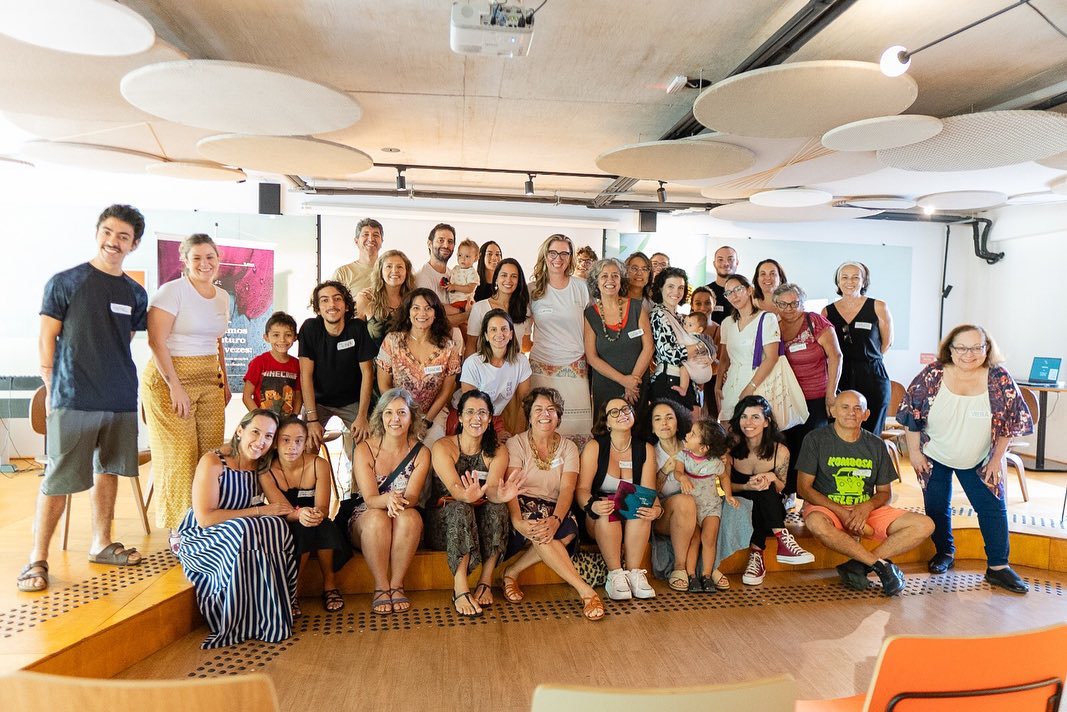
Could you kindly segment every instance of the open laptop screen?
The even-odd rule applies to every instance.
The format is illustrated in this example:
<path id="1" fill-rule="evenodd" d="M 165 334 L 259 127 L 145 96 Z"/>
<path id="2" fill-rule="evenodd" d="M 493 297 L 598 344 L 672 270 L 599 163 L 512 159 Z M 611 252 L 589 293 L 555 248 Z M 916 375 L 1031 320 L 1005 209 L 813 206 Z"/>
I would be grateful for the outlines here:
<path id="1" fill-rule="evenodd" d="M 1028 380 L 1031 382 L 1042 382 L 1053 383 L 1058 381 L 1059 377 L 1062 359 L 1051 357 L 1034 357 L 1031 372 Z"/>

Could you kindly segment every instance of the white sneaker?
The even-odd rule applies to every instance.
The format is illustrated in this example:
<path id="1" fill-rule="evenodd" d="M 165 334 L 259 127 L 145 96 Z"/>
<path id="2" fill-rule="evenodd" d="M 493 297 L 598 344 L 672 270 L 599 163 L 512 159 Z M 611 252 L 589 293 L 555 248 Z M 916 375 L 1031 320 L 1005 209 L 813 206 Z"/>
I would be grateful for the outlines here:
<path id="1" fill-rule="evenodd" d="M 761 551 L 751 550 L 748 564 L 742 578 L 743 584 L 750 585 L 760 585 L 764 580 L 766 571 Z"/>
<path id="2" fill-rule="evenodd" d="M 632 593 L 633 597 L 640 599 L 647 599 L 654 598 L 657 594 L 647 581 L 646 570 L 640 569 L 625 571 L 626 580 Z"/>
<path id="3" fill-rule="evenodd" d="M 778 544 L 776 559 L 778 563 L 796 565 L 810 563 L 814 562 L 815 558 L 813 554 L 803 549 L 788 530 L 782 530 L 775 533 Z"/>
<path id="4" fill-rule="evenodd" d="M 797 498 L 795 493 L 787 496 L 784 502 L 784 508 L 787 513 L 789 513 L 796 509 L 797 505 Z"/>
<path id="5" fill-rule="evenodd" d="M 626 573 L 622 568 L 607 572 L 605 586 L 605 590 L 609 598 L 616 601 L 625 600 L 630 600 L 632 596 L 630 585 L 628 582 Z"/>

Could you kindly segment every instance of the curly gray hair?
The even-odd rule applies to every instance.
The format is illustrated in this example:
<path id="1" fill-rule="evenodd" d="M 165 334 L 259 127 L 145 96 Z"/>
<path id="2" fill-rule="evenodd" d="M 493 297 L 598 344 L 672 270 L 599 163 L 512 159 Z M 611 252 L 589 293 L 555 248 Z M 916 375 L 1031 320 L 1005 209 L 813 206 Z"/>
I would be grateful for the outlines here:
<path id="1" fill-rule="evenodd" d="M 620 279 L 619 295 L 626 297 L 629 287 L 629 282 L 625 265 L 618 258 L 607 258 L 597 261 L 589 270 L 588 275 L 586 280 L 591 299 L 596 300 L 600 299 L 601 295 L 598 280 L 605 267 L 609 266 L 615 266 L 619 273 Z"/>
<path id="2" fill-rule="evenodd" d="M 787 282 L 782 284 L 773 291 L 773 299 L 776 300 L 782 295 L 791 292 L 796 294 L 799 302 L 803 303 L 806 299 L 806 293 L 797 283 Z"/>

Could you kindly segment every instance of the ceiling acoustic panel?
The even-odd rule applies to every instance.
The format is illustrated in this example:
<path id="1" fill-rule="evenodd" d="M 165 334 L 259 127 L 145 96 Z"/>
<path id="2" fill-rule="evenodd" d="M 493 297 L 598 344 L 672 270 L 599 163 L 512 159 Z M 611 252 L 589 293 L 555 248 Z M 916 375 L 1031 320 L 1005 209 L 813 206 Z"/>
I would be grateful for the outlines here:
<path id="1" fill-rule="evenodd" d="M 988 209 L 1005 203 L 1009 197 L 1002 192 L 985 190 L 965 190 L 935 193 L 923 196 L 917 199 L 917 204 L 920 208 L 942 211 L 960 211 Z"/>
<path id="2" fill-rule="evenodd" d="M 1050 190 L 1058 194 L 1067 195 L 1067 175 L 1051 182 L 1049 185 Z"/>
<path id="3" fill-rule="evenodd" d="M 39 161 L 92 170 L 123 173 L 144 173 L 149 165 L 162 163 L 164 159 L 150 154 L 105 146 L 66 142 L 32 141 L 23 145 L 20 155 Z"/>
<path id="4" fill-rule="evenodd" d="M 354 148 L 340 144 L 307 137 L 273 136 L 251 136 L 230 134 L 208 137 L 197 143 L 198 151 L 203 157 L 221 164 L 240 167 L 244 169 L 286 175 L 296 175 L 325 179 L 343 179 L 374 167 L 370 156 Z"/>
<path id="5" fill-rule="evenodd" d="M 786 188 L 776 190 L 764 191 L 756 193 L 749 198 L 750 202 L 759 206 L 785 208 L 808 207 L 829 204 L 834 197 L 831 193 L 820 190 L 800 188 Z"/>
<path id="6" fill-rule="evenodd" d="M 921 115 L 899 115 L 878 117 L 856 121 L 831 129 L 822 136 L 822 145 L 836 151 L 872 151 L 903 146 L 926 140 L 935 136 L 942 130 L 942 121 L 936 117 Z"/>
<path id="7" fill-rule="evenodd" d="M 767 179 L 767 186 L 771 188 L 819 184 L 866 175 L 884 168 L 878 161 L 876 152 L 834 152 L 823 150 L 827 152 L 802 161 L 793 162 L 783 166 Z M 818 146 L 818 139 L 812 139 L 814 144 Z"/>
<path id="8" fill-rule="evenodd" d="M 596 164 L 599 169 L 611 174 L 640 179 L 669 181 L 700 179 L 733 174 L 750 168 L 755 160 L 755 154 L 749 149 L 723 142 L 684 140 L 671 141 L 656 141 L 624 146 L 604 153 L 597 157 Z"/>
<path id="9" fill-rule="evenodd" d="M 906 146 L 877 151 L 879 160 L 887 166 L 913 171 L 954 171 L 986 169 L 1044 159 L 1067 150 L 1067 116 L 1054 112 L 1030 110 L 1009 110 L 972 113 L 945 118 L 943 130 L 931 139 Z"/>
<path id="10" fill-rule="evenodd" d="M 824 205 L 808 207 L 784 208 L 766 207 L 747 202 L 738 202 L 714 208 L 708 212 L 713 218 L 737 222 L 810 222 L 860 218 L 878 214 L 879 210 L 872 210 Z"/>
<path id="11" fill-rule="evenodd" d="M 1067 170 L 1067 151 L 1066 151 L 1044 158 L 1038 159 L 1036 162 L 1040 165 L 1057 170 Z"/>
<path id="12" fill-rule="evenodd" d="M 151 114 L 178 123 L 222 132 L 258 135 L 307 135 L 344 129 L 358 121 L 363 113 L 360 106 L 352 97 L 333 88 L 283 72 L 252 64 L 211 60 L 186 60 L 158 63 L 132 71 L 121 79 L 121 92 L 128 102 Z"/>
<path id="13" fill-rule="evenodd" d="M 0 32 L 35 46 L 76 54 L 102 56 L 121 56 L 137 54 L 149 50 L 155 39 L 155 33 L 151 24 L 132 9 L 111 0 L 38 0 L 34 1 L 4 0 L 0 5 Z"/>
<path id="14" fill-rule="evenodd" d="M 880 210 L 906 210 L 916 207 L 916 200 L 907 197 L 897 196 L 857 196 L 846 200 L 845 204 L 849 207 Z"/>
<path id="15" fill-rule="evenodd" d="M 245 171 L 208 162 L 180 161 L 168 161 L 161 163 L 155 163 L 147 166 L 146 170 L 151 175 L 174 178 L 203 181 L 232 182 L 240 182 L 246 179 Z"/>
<path id="16" fill-rule="evenodd" d="M 819 60 L 778 65 L 745 72 L 713 85 L 700 94 L 693 106 L 694 115 L 701 124 L 716 131 L 751 136 L 776 138 L 821 136 L 831 129 L 859 120 L 897 114 L 907 109 L 917 99 L 918 89 L 915 80 L 906 74 L 898 77 L 885 77 L 876 63 L 845 60 Z"/>

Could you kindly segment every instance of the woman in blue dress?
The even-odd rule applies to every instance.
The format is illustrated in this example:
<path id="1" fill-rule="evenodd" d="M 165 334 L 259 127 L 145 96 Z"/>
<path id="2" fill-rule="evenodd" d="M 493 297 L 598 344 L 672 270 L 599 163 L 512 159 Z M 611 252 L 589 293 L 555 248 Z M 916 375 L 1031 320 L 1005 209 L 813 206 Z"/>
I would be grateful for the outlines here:
<path id="1" fill-rule="evenodd" d="M 263 408 L 249 411 L 240 422 L 229 444 L 202 456 L 193 478 L 192 505 L 178 528 L 181 536 L 178 557 L 195 589 L 198 606 L 212 632 L 202 644 L 202 648 L 224 647 L 252 639 L 278 643 L 290 637 L 293 619 L 291 607 L 296 595 L 297 571 L 291 535 L 284 517 L 293 511 L 288 501 L 265 505 L 260 480 L 268 475 L 272 446 L 279 422 L 277 414 Z"/>

